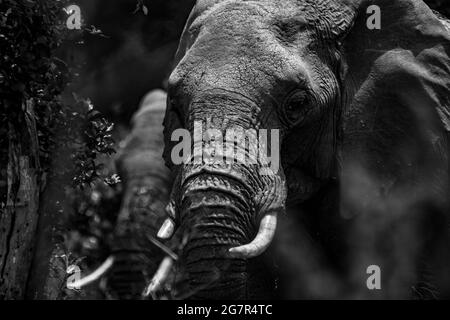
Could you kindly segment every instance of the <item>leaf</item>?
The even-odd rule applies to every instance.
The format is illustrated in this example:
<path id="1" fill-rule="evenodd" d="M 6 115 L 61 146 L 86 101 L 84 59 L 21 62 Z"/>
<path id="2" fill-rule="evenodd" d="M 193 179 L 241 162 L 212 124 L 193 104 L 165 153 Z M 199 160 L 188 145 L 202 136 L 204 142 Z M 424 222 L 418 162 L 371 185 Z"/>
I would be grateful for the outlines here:
<path id="1" fill-rule="evenodd" d="M 142 10 L 145 16 L 146 15 L 147 17 L 148 13 L 148 8 L 144 5 L 142 5 Z"/>
<path id="2" fill-rule="evenodd" d="M 103 114 L 98 111 L 94 109 L 92 109 L 88 111 L 89 116 L 88 117 L 90 121 L 93 121 L 103 118 Z"/>

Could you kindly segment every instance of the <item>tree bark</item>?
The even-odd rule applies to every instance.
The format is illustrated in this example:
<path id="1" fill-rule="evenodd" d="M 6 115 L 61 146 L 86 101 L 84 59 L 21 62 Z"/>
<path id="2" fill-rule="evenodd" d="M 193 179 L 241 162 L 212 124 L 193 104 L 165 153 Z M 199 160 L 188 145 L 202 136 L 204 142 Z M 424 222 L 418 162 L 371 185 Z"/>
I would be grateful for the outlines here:
<path id="1" fill-rule="evenodd" d="M 28 281 L 26 296 L 27 299 L 49 300 L 57 300 L 62 299 L 66 283 L 66 270 L 67 266 L 61 256 L 66 253 L 63 235 L 64 234 L 61 215 L 62 205 L 58 202 L 65 197 L 60 185 L 56 179 L 49 179 L 46 189 L 41 193 L 41 202 L 39 212 L 39 220 L 36 231 L 34 257 L 31 266 L 31 271 Z"/>
<path id="2" fill-rule="evenodd" d="M 36 229 L 39 215 L 40 177 L 39 149 L 36 125 L 32 101 L 22 102 L 23 118 L 17 123 L 8 122 L 9 138 L 7 173 L 7 197 L 6 206 L 0 213 L 0 299 L 21 299 L 25 298 L 26 287 L 33 255 Z M 11 104 L 5 106 L 11 109 L 19 107 Z"/>

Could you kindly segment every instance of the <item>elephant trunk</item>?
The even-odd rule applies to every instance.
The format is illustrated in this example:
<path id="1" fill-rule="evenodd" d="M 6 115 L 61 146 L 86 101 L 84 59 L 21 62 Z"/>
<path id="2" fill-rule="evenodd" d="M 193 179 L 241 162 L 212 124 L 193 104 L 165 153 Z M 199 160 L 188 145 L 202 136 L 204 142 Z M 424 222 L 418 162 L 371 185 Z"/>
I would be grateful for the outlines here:
<path id="1" fill-rule="evenodd" d="M 108 286 L 109 292 L 114 299 L 126 300 L 131 299 L 139 299 L 142 297 L 142 293 L 151 274 L 152 270 L 156 270 L 157 266 L 153 262 L 151 255 L 140 251 L 127 251 L 117 252 L 117 250 L 114 254 L 115 259 L 113 268 L 108 276 Z"/>
<path id="2" fill-rule="evenodd" d="M 284 175 L 281 170 L 277 170 L 269 166 L 263 151 L 267 150 L 267 137 L 263 131 L 257 132 L 258 127 L 249 111 L 259 108 L 252 102 L 241 95 L 218 89 L 214 89 L 197 98 L 190 104 L 189 129 L 193 138 L 193 153 L 188 153 L 181 164 L 178 160 L 177 179 L 175 183 L 171 201 L 175 204 L 174 223 L 179 227 L 184 239 L 179 264 L 183 269 L 179 273 L 188 284 L 188 289 L 183 289 L 181 295 L 195 298 L 218 299 L 244 299 L 253 298 L 251 286 L 260 281 L 252 272 L 253 258 L 261 254 L 269 245 L 274 236 L 277 214 L 284 210 L 286 191 Z M 169 163 L 173 162 L 173 150 L 167 146 L 173 146 L 166 140 L 166 159 Z M 279 146 L 276 142 L 270 150 L 272 154 L 279 154 Z"/>
<path id="3" fill-rule="evenodd" d="M 164 252 L 151 242 L 151 237 L 155 238 L 159 227 L 164 217 L 165 208 L 168 191 L 157 177 L 153 176 L 142 179 L 136 179 L 129 181 L 117 223 L 111 250 L 114 257 L 114 264 L 108 275 L 108 288 L 114 299 L 140 299 L 146 284 L 148 283 L 164 256 Z"/>
<path id="4" fill-rule="evenodd" d="M 247 293 L 247 261 L 239 258 L 231 259 L 228 250 L 232 247 L 237 247 L 250 242 L 255 235 L 254 220 L 254 206 L 249 199 L 248 191 L 238 180 L 215 173 L 201 173 L 189 179 L 184 185 L 180 207 L 181 229 L 189 236 L 181 258 L 189 284 L 189 293 L 192 298 L 225 299 L 248 298 Z"/>

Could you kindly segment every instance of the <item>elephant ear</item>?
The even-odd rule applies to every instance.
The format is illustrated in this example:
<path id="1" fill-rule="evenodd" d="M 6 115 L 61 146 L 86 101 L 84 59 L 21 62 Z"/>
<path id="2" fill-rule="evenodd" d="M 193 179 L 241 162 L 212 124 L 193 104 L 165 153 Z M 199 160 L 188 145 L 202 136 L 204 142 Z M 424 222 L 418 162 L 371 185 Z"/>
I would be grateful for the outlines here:
<path id="1" fill-rule="evenodd" d="M 342 187 L 348 198 L 356 197 L 354 203 L 363 203 L 361 197 L 371 195 L 373 199 L 393 191 L 404 192 L 411 191 L 410 196 L 419 196 L 419 187 L 426 188 L 420 195 L 436 190 L 443 198 L 448 177 L 448 134 L 450 130 L 450 35 L 445 26 L 423 1 L 415 0 L 366 0 L 349 2 L 356 8 L 357 13 L 354 24 L 343 41 L 344 58 L 347 66 L 344 84 L 343 136 L 343 147 L 341 151 Z M 367 13 L 369 7 L 374 5 L 380 9 L 381 29 L 369 29 L 367 20 L 373 15 Z M 402 189 L 407 182 L 416 181 L 416 189 Z"/>

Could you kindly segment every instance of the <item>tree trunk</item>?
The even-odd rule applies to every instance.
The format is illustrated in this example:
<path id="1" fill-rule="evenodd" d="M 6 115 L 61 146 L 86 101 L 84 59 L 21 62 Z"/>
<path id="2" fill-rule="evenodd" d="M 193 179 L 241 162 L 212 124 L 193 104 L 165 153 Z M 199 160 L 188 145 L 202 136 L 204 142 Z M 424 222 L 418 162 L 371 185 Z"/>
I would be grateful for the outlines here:
<path id="1" fill-rule="evenodd" d="M 65 204 L 58 202 L 64 200 L 64 191 L 57 179 L 49 179 L 47 186 L 41 195 L 41 201 L 39 212 L 39 220 L 36 231 L 34 257 L 31 266 L 31 271 L 28 281 L 26 296 L 27 299 L 49 300 L 56 300 L 63 299 L 64 291 L 66 283 L 66 268 L 68 267 L 61 257 L 66 253 L 63 235 L 64 234 L 61 209 Z"/>
<path id="2" fill-rule="evenodd" d="M 8 122 L 9 138 L 7 173 L 7 194 L 6 207 L 0 211 L 0 299 L 21 299 L 25 297 L 27 282 L 34 251 L 35 234 L 38 221 L 39 202 L 41 175 L 39 160 L 39 149 L 37 133 L 32 101 L 22 102 L 23 118 L 20 124 Z M 9 102 L 4 101 L 6 108 L 12 110 L 19 105 L 6 104 Z"/>

